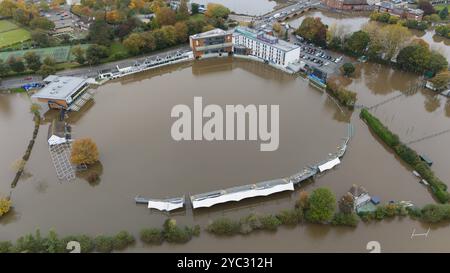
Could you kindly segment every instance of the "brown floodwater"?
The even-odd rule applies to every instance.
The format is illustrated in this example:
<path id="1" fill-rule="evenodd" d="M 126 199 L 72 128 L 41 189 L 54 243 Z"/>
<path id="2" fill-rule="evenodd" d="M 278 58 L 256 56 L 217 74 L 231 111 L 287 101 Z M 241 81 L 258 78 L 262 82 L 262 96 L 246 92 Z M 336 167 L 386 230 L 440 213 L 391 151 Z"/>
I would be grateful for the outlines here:
<path id="1" fill-rule="evenodd" d="M 197 193 L 287 176 L 309 164 L 325 158 L 329 152 L 333 152 L 346 132 L 346 123 L 350 118 L 355 127 L 355 134 L 340 166 L 301 188 L 310 191 L 318 187 L 330 187 L 340 198 L 354 183 L 362 185 L 372 194 L 380 197 L 384 203 L 393 200 L 410 200 L 420 206 L 434 201 L 429 193 L 397 158 L 371 134 L 356 112 L 351 115 L 344 113 L 324 93 L 309 86 L 305 80 L 285 74 L 260 63 L 224 58 L 168 67 L 111 82 L 97 88 L 94 99 L 82 112 L 69 115 L 74 138 L 91 137 L 96 141 L 100 152 L 101 181 L 93 186 L 81 177 L 71 182 L 57 180 L 46 142 L 49 120 L 57 115 L 53 112 L 46 115 L 26 169 L 27 173 L 12 193 L 14 210 L 0 220 L 0 240 L 12 240 L 39 227 L 44 233 L 53 227 L 60 235 L 84 233 L 93 235 L 114 233 L 124 229 L 137 235 L 141 228 L 160 226 L 168 216 L 134 203 L 135 195 L 158 198 Z M 301 225 L 295 228 L 281 228 L 275 233 L 259 232 L 246 236 L 223 238 L 214 237 L 205 232 L 185 245 L 164 244 L 156 247 L 147 247 L 140 244 L 128 251 L 164 252 L 169 251 L 226 251 L 259 251 L 367 252 L 366 243 L 375 240 L 381 242 L 382 251 L 450 251 L 450 228 L 446 225 L 433 226 L 428 238 L 420 237 L 410 238 L 413 229 L 424 233 L 429 226 L 406 218 L 367 224 L 361 223 L 355 229 L 308 225 Z M 170 130 L 173 120 L 169 114 L 174 105 L 186 104 L 192 107 L 194 96 L 202 96 L 204 105 L 209 104 L 275 104 L 280 105 L 280 147 L 275 152 L 260 152 L 258 141 L 206 142 L 177 142 L 171 139 Z M 378 107 L 374 112 L 405 140 L 413 140 L 450 127 L 450 108 L 443 98 L 433 96 L 426 90 L 403 97 Z M 0 192 L 7 195 L 14 173 L 11 169 L 12 162 L 21 157 L 31 136 L 33 124 L 29 109 L 30 101 L 25 95 L 2 95 L 0 101 Z M 365 64 L 359 67 L 356 79 L 345 82 L 349 88 L 358 92 L 358 104 L 373 105 L 405 91 L 416 79 L 415 75 L 399 72 L 379 65 Z M 237 218 L 250 213 L 275 213 L 281 209 L 293 207 L 298 190 L 292 193 L 283 193 L 265 198 L 257 198 L 195 211 L 188 209 L 172 216 L 181 224 L 198 224 L 204 227 L 213 219 L 223 216 Z M 450 181 L 448 166 L 450 134 L 443 135 L 416 143 L 412 146 L 434 160 L 433 168 L 443 181 Z"/>

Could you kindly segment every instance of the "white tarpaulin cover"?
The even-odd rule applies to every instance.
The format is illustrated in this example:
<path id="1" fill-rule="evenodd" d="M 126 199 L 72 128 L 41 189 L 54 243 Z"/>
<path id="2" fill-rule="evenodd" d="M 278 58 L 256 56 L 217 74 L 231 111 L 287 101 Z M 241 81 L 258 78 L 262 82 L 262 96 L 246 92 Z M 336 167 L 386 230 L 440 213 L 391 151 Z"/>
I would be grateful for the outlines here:
<path id="1" fill-rule="evenodd" d="M 159 209 L 157 210 L 164 211 L 171 211 L 183 207 L 184 203 L 183 199 L 180 199 L 176 201 L 156 200 L 149 200 L 148 203 L 148 208 Z"/>
<path id="2" fill-rule="evenodd" d="M 290 191 L 294 191 L 294 186 L 292 182 L 288 183 L 285 183 L 263 188 L 256 188 L 240 191 L 227 193 L 225 189 L 222 193 L 219 193 L 210 197 L 206 196 L 204 197 L 191 200 L 194 208 L 206 207 L 210 207 L 214 205 L 231 201 L 239 201 L 243 199 L 248 198 L 260 196 L 267 196 L 275 193 L 289 190 Z"/>
<path id="3" fill-rule="evenodd" d="M 48 140 L 48 144 L 51 145 L 56 145 L 66 143 L 67 140 L 64 138 L 59 137 L 55 135 L 52 135 Z"/>
<path id="4" fill-rule="evenodd" d="M 340 160 L 339 158 L 335 158 L 335 159 L 329 161 L 323 164 L 318 166 L 320 172 L 322 172 L 326 170 L 332 169 L 335 166 L 339 164 L 340 164 Z"/>

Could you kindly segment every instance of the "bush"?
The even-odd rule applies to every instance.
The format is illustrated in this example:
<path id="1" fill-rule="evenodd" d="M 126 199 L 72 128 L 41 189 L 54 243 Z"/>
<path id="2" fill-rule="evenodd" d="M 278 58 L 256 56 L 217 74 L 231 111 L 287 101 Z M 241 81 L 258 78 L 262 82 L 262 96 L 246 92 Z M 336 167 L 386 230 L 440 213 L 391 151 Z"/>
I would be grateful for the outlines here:
<path id="1" fill-rule="evenodd" d="M 303 217 L 303 211 L 300 209 L 290 209 L 288 210 L 284 210 L 277 214 L 276 216 L 281 223 L 280 224 L 293 226 L 298 224 L 298 223 L 302 221 Z"/>
<path id="2" fill-rule="evenodd" d="M 239 222 L 232 220 L 228 218 L 219 218 L 210 223 L 207 227 L 207 231 L 214 234 L 219 235 L 231 235 L 239 233 L 240 229 L 240 225 Z"/>
<path id="3" fill-rule="evenodd" d="M 10 199 L 6 198 L 0 198 L 0 217 L 9 212 L 12 203 L 11 203 Z"/>
<path id="4" fill-rule="evenodd" d="M 95 243 L 93 239 L 89 236 L 85 235 L 77 235 L 73 236 L 68 236 L 63 239 L 64 245 L 68 245 L 66 244 L 71 241 L 75 241 L 80 243 L 80 248 L 81 253 L 89 253 L 94 251 L 95 247 Z M 65 251 L 69 251 L 71 250 L 67 250 Z"/>
<path id="5" fill-rule="evenodd" d="M 4 241 L 0 242 L 0 253 L 11 253 L 13 250 L 13 246 L 11 242 L 9 241 Z"/>
<path id="6" fill-rule="evenodd" d="M 107 253 L 109 253 L 113 251 L 114 247 L 114 238 L 110 236 L 109 236 L 100 235 L 95 238 L 95 247 L 98 252 Z"/>
<path id="7" fill-rule="evenodd" d="M 135 242 L 135 238 L 130 234 L 126 231 L 120 231 L 119 233 L 114 236 L 113 247 L 116 250 L 122 250 L 131 245 Z"/>
<path id="8" fill-rule="evenodd" d="M 323 223 L 327 222 L 331 220 L 334 214 L 336 207 L 336 201 L 335 197 L 333 193 L 330 189 L 326 188 L 319 188 L 314 190 L 311 195 L 309 199 L 310 204 L 310 208 L 305 212 L 305 217 L 309 222 L 316 223 Z"/>
<path id="9" fill-rule="evenodd" d="M 339 86 L 335 83 L 331 81 L 327 83 L 326 90 L 334 97 L 339 101 L 339 103 L 351 109 L 352 109 L 357 99 L 357 95 L 355 92 L 348 90 L 341 86 Z"/>
<path id="10" fill-rule="evenodd" d="M 345 226 L 356 227 L 358 224 L 359 220 L 358 216 L 354 213 L 345 213 L 339 212 L 334 215 L 334 216 L 331 223 L 336 226 Z"/>
<path id="11" fill-rule="evenodd" d="M 191 230 L 187 227 L 182 228 L 178 227 L 175 220 L 173 219 L 167 219 L 164 224 L 164 231 L 163 229 L 164 238 L 170 243 L 185 243 L 189 241 L 192 237 Z"/>
<path id="12" fill-rule="evenodd" d="M 260 219 L 262 227 L 262 229 L 273 231 L 277 230 L 278 226 L 281 225 L 280 219 L 279 221 L 278 218 L 272 215 L 267 215 L 265 216 L 261 216 Z"/>
<path id="13" fill-rule="evenodd" d="M 450 205 L 436 204 L 431 204 L 424 206 L 421 211 L 422 217 L 421 219 L 426 222 L 435 223 L 450 219 Z"/>
<path id="14" fill-rule="evenodd" d="M 409 216 L 414 219 L 421 219 L 422 217 L 422 210 L 419 208 L 415 206 L 411 207 L 409 207 L 406 209 Z"/>
<path id="15" fill-rule="evenodd" d="M 161 230 L 157 228 L 148 228 L 150 229 L 145 229 L 141 230 L 140 235 L 140 237 L 141 241 L 147 244 L 152 244 L 161 245 L 164 240 L 164 236 L 162 230 Z"/>

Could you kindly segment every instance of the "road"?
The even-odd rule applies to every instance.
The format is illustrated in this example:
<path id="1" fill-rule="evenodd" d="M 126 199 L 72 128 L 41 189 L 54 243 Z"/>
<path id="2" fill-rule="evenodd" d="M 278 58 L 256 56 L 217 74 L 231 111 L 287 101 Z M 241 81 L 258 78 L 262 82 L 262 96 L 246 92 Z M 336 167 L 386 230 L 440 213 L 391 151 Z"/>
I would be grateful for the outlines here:
<path id="1" fill-rule="evenodd" d="M 78 68 L 63 70 L 56 73 L 58 75 L 70 76 L 87 77 L 96 77 L 99 71 L 112 69 L 117 66 L 121 67 L 125 67 L 133 65 L 137 61 L 142 61 L 147 58 L 150 58 L 158 56 L 164 57 L 168 55 L 172 54 L 178 51 L 184 52 L 190 50 L 188 43 L 180 46 L 169 48 L 171 49 L 159 51 L 144 55 L 138 56 L 131 58 L 107 63 L 94 66 L 87 66 Z M 20 87 L 25 84 L 29 83 L 40 82 L 42 81 L 42 77 L 37 75 L 30 76 L 26 76 L 14 77 L 5 79 L 0 82 L 0 90 L 6 90 L 12 88 L 16 88 Z"/>

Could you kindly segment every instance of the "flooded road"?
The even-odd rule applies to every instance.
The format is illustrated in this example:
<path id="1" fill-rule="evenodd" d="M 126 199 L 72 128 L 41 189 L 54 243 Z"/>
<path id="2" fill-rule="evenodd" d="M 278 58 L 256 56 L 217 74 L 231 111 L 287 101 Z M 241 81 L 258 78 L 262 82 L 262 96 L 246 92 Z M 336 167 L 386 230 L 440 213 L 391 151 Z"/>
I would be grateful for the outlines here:
<path id="1" fill-rule="evenodd" d="M 133 203 L 136 195 L 159 198 L 197 193 L 291 175 L 304 166 L 325 158 L 329 152 L 333 152 L 345 134 L 349 115 L 343 115 L 326 94 L 309 86 L 305 80 L 290 76 L 259 63 L 225 58 L 169 67 L 105 84 L 97 89 L 93 102 L 81 112 L 69 115 L 74 138 L 91 137 L 96 141 L 100 152 L 101 181 L 93 186 L 82 178 L 69 182 L 57 180 L 46 143 L 49 121 L 56 113 L 46 115 L 46 120 L 42 125 L 31 157 L 26 168 L 28 175 L 22 179 L 12 193 L 14 210 L 0 220 L 0 240 L 12 240 L 39 227 L 44 233 L 53 227 L 61 235 L 85 233 L 94 235 L 109 234 L 125 229 L 137 235 L 142 228 L 160 226 L 167 216 Z M 205 232 L 185 245 L 164 244 L 157 247 L 145 247 L 140 244 L 127 251 L 314 251 L 349 251 L 366 252 L 366 243 L 375 239 L 381 243 L 382 251 L 448 251 L 450 243 L 450 228 L 446 225 L 433 227 L 429 237 L 410 239 L 413 228 L 425 232 L 429 226 L 405 218 L 369 224 L 360 223 L 356 229 L 303 225 L 292 229 L 282 228 L 276 233 L 259 232 L 248 236 L 238 236 L 231 238 L 217 238 Z M 370 133 L 356 111 L 351 117 L 356 133 L 340 166 L 301 188 L 309 191 L 324 186 L 331 188 L 339 199 L 354 183 L 362 185 L 372 194 L 380 197 L 383 203 L 392 200 L 410 200 L 420 206 L 434 201 L 431 196 L 404 165 Z M 202 96 L 205 104 L 257 104 L 280 104 L 280 147 L 275 152 L 260 152 L 257 141 L 211 142 L 176 142 L 171 138 L 170 129 L 174 119 L 170 118 L 171 107 L 178 104 L 193 105 L 193 96 Z M 450 110 L 446 100 L 422 91 L 415 94 L 399 98 L 374 110 L 377 115 L 403 139 L 413 140 L 450 126 Z M 32 132 L 32 116 L 29 112 L 29 99 L 22 95 L 0 95 L 0 164 L 0 192 L 7 195 L 14 173 L 10 168 L 13 161 L 21 157 Z M 348 88 L 358 92 L 359 104 L 372 105 L 403 92 L 415 81 L 417 76 L 400 72 L 378 65 L 365 64 L 357 70 L 356 79 L 347 82 Z M 193 212 L 189 209 L 174 216 L 180 224 L 200 224 L 203 228 L 211 220 L 221 216 L 236 218 L 251 213 L 274 213 L 282 209 L 293 207 L 298 191 L 291 193 L 283 193 L 265 198 L 252 199 Z M 450 134 L 444 134 L 436 138 L 416 143 L 412 146 L 434 160 L 433 168 L 443 181 L 449 183 L 448 165 L 450 152 L 446 144 L 450 139 Z"/>

